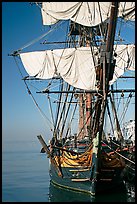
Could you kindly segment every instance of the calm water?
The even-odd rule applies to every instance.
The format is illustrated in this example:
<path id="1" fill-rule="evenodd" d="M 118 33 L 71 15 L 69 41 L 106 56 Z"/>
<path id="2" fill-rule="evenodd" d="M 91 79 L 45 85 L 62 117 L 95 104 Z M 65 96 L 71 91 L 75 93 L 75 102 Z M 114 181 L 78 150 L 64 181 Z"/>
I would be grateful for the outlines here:
<path id="1" fill-rule="evenodd" d="M 69 191 L 65 191 L 50 184 L 50 180 L 48 171 L 49 167 L 49 162 L 45 154 L 40 154 L 41 147 L 38 140 L 31 142 L 27 141 L 17 142 L 8 142 L 4 143 L 3 147 L 2 166 L 2 201 L 5 202 L 81 202 L 135 202 L 135 189 L 133 185 L 126 184 L 126 190 L 124 187 L 120 187 L 115 193 L 113 192 L 106 195 L 105 194 L 97 196 L 95 199 L 91 197 L 84 194 L 71 192 Z"/>

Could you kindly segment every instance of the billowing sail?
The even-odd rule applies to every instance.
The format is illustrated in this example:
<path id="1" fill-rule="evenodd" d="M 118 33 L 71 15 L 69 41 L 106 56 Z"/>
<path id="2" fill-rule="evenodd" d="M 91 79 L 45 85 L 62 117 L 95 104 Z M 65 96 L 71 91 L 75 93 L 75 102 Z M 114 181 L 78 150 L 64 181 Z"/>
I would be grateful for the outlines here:
<path id="1" fill-rule="evenodd" d="M 35 52 L 21 53 L 20 56 L 24 66 L 28 74 L 37 78 L 44 79 L 49 79 L 57 76 L 61 76 L 66 82 L 75 87 L 86 90 L 96 90 L 96 74 L 95 67 L 92 56 L 90 47 L 80 47 L 78 48 L 70 48 L 50 50 Z M 116 60 L 116 64 L 114 72 L 113 78 L 110 82 L 111 85 L 119 77 L 124 74 L 125 69 L 134 70 L 135 68 L 135 45 L 114 45 L 114 49 L 117 55 L 115 58 Z"/>
<path id="2" fill-rule="evenodd" d="M 81 47 L 79 48 L 73 48 L 61 49 L 42 51 L 36 52 L 32 52 L 24 53 L 20 54 L 21 59 L 26 70 L 30 76 L 34 76 L 38 78 L 45 79 L 49 79 L 53 77 L 55 77 L 59 75 L 68 83 L 73 86 L 77 88 L 89 90 L 95 90 L 96 88 L 95 84 L 96 80 L 96 75 L 93 60 L 91 53 L 91 49 L 88 47 Z"/>
<path id="3" fill-rule="evenodd" d="M 60 20 L 69 20 L 69 19 L 79 24 L 86 26 L 93 27 L 91 26 L 96 26 L 108 19 L 110 15 L 111 6 L 112 2 L 42 2 L 42 6 L 41 10 L 43 22 L 43 25 L 51 25 L 56 23 Z M 120 2 L 118 15 L 119 17 L 123 17 L 129 20 L 134 20 L 135 18 L 135 2 Z"/>

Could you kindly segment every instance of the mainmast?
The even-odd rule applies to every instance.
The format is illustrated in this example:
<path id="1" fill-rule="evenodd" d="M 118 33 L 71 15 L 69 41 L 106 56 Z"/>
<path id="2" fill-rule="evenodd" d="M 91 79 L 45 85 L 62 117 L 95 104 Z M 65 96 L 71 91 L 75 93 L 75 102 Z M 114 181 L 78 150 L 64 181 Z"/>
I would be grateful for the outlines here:
<path id="1" fill-rule="evenodd" d="M 99 125 L 99 145 L 98 157 L 99 157 L 101 145 L 101 140 L 103 131 L 104 119 L 105 112 L 106 108 L 107 99 L 109 87 L 109 81 L 111 80 L 111 76 L 113 76 L 114 69 L 113 52 L 113 48 L 115 35 L 117 18 L 118 8 L 119 3 L 117 2 L 112 2 L 110 17 L 110 21 L 108 26 L 108 30 L 106 42 L 106 50 L 103 50 L 102 61 L 102 68 L 103 66 L 102 72 L 103 70 L 102 83 L 103 93 L 102 100 L 101 111 Z"/>
<path id="2" fill-rule="evenodd" d="M 87 130 L 87 134 L 90 139 L 91 137 L 91 116 L 92 102 L 92 94 L 91 93 L 87 93 L 86 96 L 86 122 L 87 126 L 86 124 Z M 90 47 L 90 42 L 87 38 L 86 45 L 86 47 Z"/>
<path id="3" fill-rule="evenodd" d="M 91 137 L 91 118 L 92 100 L 92 93 L 84 93 L 79 94 L 79 130 L 78 139 L 84 139 L 85 136 Z M 78 29 L 80 30 L 71 31 L 71 34 L 78 35 L 80 36 L 80 46 L 83 46 L 90 47 L 91 44 L 89 36 L 89 32 L 87 37 L 85 33 L 84 36 L 82 30 L 84 30 L 84 27 L 80 25 L 76 24 L 75 30 L 78 25 Z M 72 26 L 72 24 L 70 25 Z M 72 27 L 70 28 L 72 29 Z"/>

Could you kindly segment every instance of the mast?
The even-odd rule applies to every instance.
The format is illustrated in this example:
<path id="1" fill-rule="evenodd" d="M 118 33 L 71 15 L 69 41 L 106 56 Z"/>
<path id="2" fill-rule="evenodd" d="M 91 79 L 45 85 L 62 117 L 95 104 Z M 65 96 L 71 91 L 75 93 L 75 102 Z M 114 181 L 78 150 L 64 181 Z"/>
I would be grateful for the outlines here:
<path id="1" fill-rule="evenodd" d="M 87 137 L 91 138 L 91 117 L 92 101 L 92 93 L 87 93 L 83 94 L 79 94 L 79 101 L 80 105 L 79 110 L 79 118 L 80 116 L 79 120 L 80 134 L 79 138 L 81 138 L 81 139 L 85 137 L 85 136 L 89 136 Z M 90 47 L 90 41 L 87 37 L 86 42 L 86 47 Z M 83 41 L 84 43 L 84 40 Z"/>
<path id="2" fill-rule="evenodd" d="M 110 17 L 110 20 L 108 28 L 108 32 L 106 44 L 105 56 L 104 54 L 102 58 L 103 62 L 103 77 L 102 75 L 103 80 L 101 81 L 103 81 L 102 88 L 103 86 L 103 91 L 102 104 L 100 117 L 99 126 L 99 141 L 98 158 L 99 158 L 101 146 L 101 141 L 103 129 L 104 119 L 105 112 L 106 108 L 107 98 L 109 87 L 110 73 L 113 74 L 114 70 L 112 70 L 113 65 L 114 67 L 112 56 L 113 58 L 113 50 L 114 40 L 116 28 L 116 22 L 118 10 L 118 2 L 112 2 Z"/>
<path id="3" fill-rule="evenodd" d="M 85 132 L 84 117 L 84 103 L 83 94 L 79 94 L 79 134 L 78 139 L 80 140 L 84 138 Z"/>
<path id="4" fill-rule="evenodd" d="M 90 139 L 91 137 L 91 116 L 92 102 L 92 94 L 91 93 L 87 93 L 86 96 L 86 120 L 87 134 Z M 90 43 L 88 39 L 86 42 L 86 47 L 90 47 Z"/>

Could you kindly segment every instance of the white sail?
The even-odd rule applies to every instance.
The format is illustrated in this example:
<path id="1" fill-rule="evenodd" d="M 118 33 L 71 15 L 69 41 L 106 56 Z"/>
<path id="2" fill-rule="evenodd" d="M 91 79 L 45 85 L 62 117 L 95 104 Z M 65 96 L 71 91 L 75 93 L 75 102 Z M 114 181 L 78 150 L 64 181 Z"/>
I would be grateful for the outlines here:
<path id="1" fill-rule="evenodd" d="M 24 66 L 27 72 L 30 76 L 34 76 L 41 79 L 49 79 L 56 76 L 60 76 L 68 83 L 73 86 L 77 88 L 88 90 L 96 90 L 96 75 L 95 68 L 91 51 L 90 47 L 81 47 L 77 48 L 72 48 L 60 49 L 50 50 L 35 52 L 21 53 L 20 56 Z M 125 69 L 135 70 L 135 45 L 114 45 L 114 49 L 117 55 L 115 58 L 116 60 L 116 64 L 114 72 L 113 78 L 110 82 L 111 85 L 119 77 L 124 74 Z"/>
<path id="2" fill-rule="evenodd" d="M 115 58 L 116 60 L 116 65 L 114 71 L 113 78 L 110 82 L 110 85 L 114 83 L 117 79 L 118 78 L 123 75 L 126 70 L 130 70 L 135 71 L 135 45 L 133 44 L 129 45 L 114 45 L 114 49 L 117 55 Z"/>
<path id="3" fill-rule="evenodd" d="M 112 2 L 42 2 L 42 6 L 41 10 L 43 22 L 43 25 L 51 25 L 56 23 L 60 20 L 69 20 L 69 19 L 79 24 L 86 26 L 93 27 L 91 26 L 96 26 L 108 19 L 108 18 L 110 14 L 111 6 Z M 121 17 L 121 16 L 126 18 L 127 19 L 134 20 L 135 18 L 135 2 L 120 2 L 118 16 Z M 134 12 L 130 12 L 133 11 L 134 9 Z"/>
<path id="4" fill-rule="evenodd" d="M 123 17 L 126 21 L 127 20 L 135 21 L 135 2 L 120 2 L 119 5 L 119 9 L 117 10 L 119 10 L 118 15 L 119 17 Z"/>
<path id="5" fill-rule="evenodd" d="M 21 59 L 25 68 L 27 72 L 30 76 L 35 76 L 38 78 L 45 79 L 49 79 L 55 76 L 56 76 L 60 75 L 66 82 L 73 86 L 77 88 L 88 90 L 95 90 L 96 88 L 95 84 L 96 80 L 96 75 L 93 60 L 91 53 L 91 49 L 88 47 L 82 47 L 78 48 L 73 48 L 61 49 L 42 51 L 36 52 L 32 52 L 24 53 L 20 54 Z"/>

